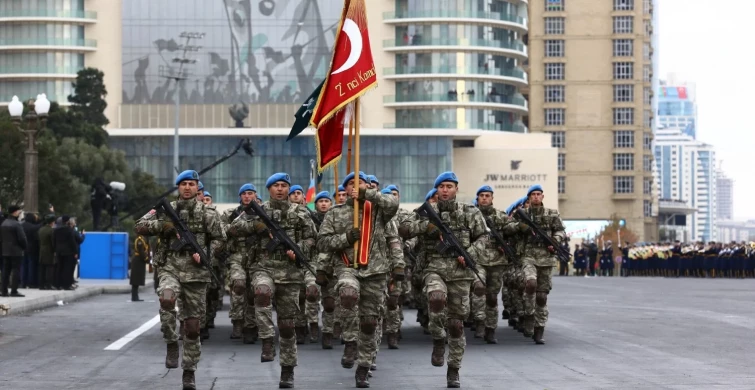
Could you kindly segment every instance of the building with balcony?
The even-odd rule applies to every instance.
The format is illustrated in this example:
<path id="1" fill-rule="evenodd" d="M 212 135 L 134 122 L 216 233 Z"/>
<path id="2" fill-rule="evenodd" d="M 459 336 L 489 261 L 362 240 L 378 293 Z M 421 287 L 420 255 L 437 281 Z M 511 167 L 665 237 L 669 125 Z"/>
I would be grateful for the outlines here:
<path id="1" fill-rule="evenodd" d="M 552 145 L 558 149 L 559 190 L 559 205 L 562 218 L 569 220 L 597 219 L 608 220 L 614 215 L 626 220 L 627 226 L 644 241 L 656 241 L 658 236 L 655 199 L 653 195 L 653 71 L 658 59 L 653 47 L 654 23 L 654 0 L 529 0 L 530 27 L 528 36 L 529 48 L 529 129 L 534 133 L 549 133 L 552 137 Z"/>
<path id="2" fill-rule="evenodd" d="M 121 0 L 114 0 L 106 2 L 95 0 L 5 0 L 0 3 L 0 105 L 7 104 L 15 94 L 22 100 L 34 97 L 40 93 L 46 93 L 50 100 L 67 106 L 67 96 L 73 92 L 71 84 L 79 70 L 92 66 L 103 71 L 108 92 L 108 109 L 106 113 L 111 120 L 117 117 L 121 94 Z"/>

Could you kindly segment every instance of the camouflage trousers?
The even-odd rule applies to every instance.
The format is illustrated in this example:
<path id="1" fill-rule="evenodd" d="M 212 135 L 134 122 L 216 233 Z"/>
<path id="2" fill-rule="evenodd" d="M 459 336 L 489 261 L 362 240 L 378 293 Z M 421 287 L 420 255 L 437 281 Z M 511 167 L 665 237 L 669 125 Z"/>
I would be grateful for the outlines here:
<path id="1" fill-rule="evenodd" d="M 329 283 L 325 288 L 321 288 L 321 300 L 323 307 L 326 307 L 326 299 L 332 299 L 335 303 L 335 308 L 331 313 L 326 310 L 323 310 L 322 315 L 322 333 L 333 333 L 334 329 L 335 320 L 338 316 L 339 306 L 339 301 L 335 283 Z M 332 280 L 331 276 L 330 280 Z"/>
<path id="2" fill-rule="evenodd" d="M 233 256 L 229 259 L 230 264 L 228 270 L 229 277 L 231 304 L 229 314 L 230 320 L 242 320 L 244 329 L 256 328 L 256 317 L 254 303 L 254 290 L 251 285 L 251 274 L 240 261 L 231 261 Z M 245 285 L 244 293 L 239 294 L 234 291 L 233 286 L 236 280 L 240 280 Z"/>
<path id="3" fill-rule="evenodd" d="M 518 264 L 509 265 L 504 277 L 504 284 L 505 294 L 502 299 L 504 299 L 504 306 L 510 313 L 512 319 L 519 319 L 520 316 L 524 315 L 523 303 L 524 279 L 524 275 L 522 271 L 522 266 Z"/>
<path id="4" fill-rule="evenodd" d="M 307 326 L 308 323 L 312 323 L 319 324 L 319 317 L 320 305 L 319 301 L 311 302 L 306 299 L 306 289 L 312 286 L 318 289 L 318 295 L 321 295 L 320 287 L 315 283 L 315 277 L 311 275 L 308 271 L 305 275 L 305 280 L 304 285 L 300 293 L 300 311 L 297 315 L 296 322 L 296 326 Z"/>
<path id="5" fill-rule="evenodd" d="M 220 300 L 223 296 L 224 286 L 219 284 L 212 278 L 207 287 L 206 298 L 206 308 L 204 321 L 202 321 L 202 328 L 205 328 L 208 321 L 213 320 L 221 307 Z M 215 274 L 221 281 L 223 280 L 221 267 L 214 265 L 212 267 Z"/>
<path id="6" fill-rule="evenodd" d="M 544 267 L 536 266 L 530 263 L 526 263 L 523 268 L 524 275 L 526 281 L 536 280 L 537 285 L 535 293 L 530 294 L 524 293 L 524 314 L 530 316 L 534 316 L 534 327 L 545 327 L 549 314 L 547 304 L 547 296 L 552 288 L 552 271 L 553 267 L 549 266 Z"/>
<path id="7" fill-rule="evenodd" d="M 181 283 L 176 276 L 164 270 L 160 272 L 159 281 L 158 296 L 162 296 L 164 290 L 172 290 L 175 296 L 180 298 L 182 303 L 181 314 L 180 319 L 195 318 L 200 320 L 205 317 L 207 283 L 203 282 L 197 282 Z M 201 355 L 201 342 L 199 337 L 193 340 L 184 337 L 183 346 L 182 369 L 186 371 L 195 371 Z M 179 318 L 175 309 L 171 310 L 165 310 L 161 307 L 159 311 L 161 324 L 161 332 L 166 343 L 174 343 L 178 341 L 178 337 L 176 320 Z"/>
<path id="8" fill-rule="evenodd" d="M 506 266 L 502 265 L 498 266 L 483 266 L 478 266 L 480 277 L 485 280 L 486 288 L 486 292 L 485 296 L 477 296 L 472 294 L 471 300 L 472 312 L 475 320 L 484 321 L 485 328 L 497 329 L 499 311 L 497 303 L 498 292 L 502 289 L 503 276 Z"/>
<path id="9" fill-rule="evenodd" d="M 431 332 L 433 339 L 447 339 L 449 348 L 448 361 L 448 367 L 460 368 L 466 345 L 466 340 L 462 329 L 460 337 L 454 337 L 449 333 L 448 335 L 445 329 L 449 319 L 454 319 L 460 321 L 464 321 L 470 313 L 470 305 L 469 298 L 471 283 L 469 280 L 452 281 L 445 281 L 438 273 L 428 272 L 424 278 L 424 294 L 429 297 L 432 292 L 441 292 L 446 298 L 446 308 L 441 312 L 435 312 L 429 309 L 429 331 Z"/>
<path id="10" fill-rule="evenodd" d="M 352 307 L 345 307 L 341 304 L 341 314 L 340 321 L 343 331 L 343 339 L 348 342 L 356 341 L 358 346 L 357 365 L 364 367 L 370 367 L 374 359 L 377 349 L 376 333 L 381 326 L 379 322 L 385 302 L 386 275 L 382 274 L 366 277 L 359 277 L 348 270 L 339 271 L 336 289 L 340 295 L 345 288 L 354 288 L 357 293 L 357 303 Z"/>
<path id="11" fill-rule="evenodd" d="M 293 323 L 300 310 L 299 303 L 299 297 L 302 284 L 286 284 L 274 283 L 273 279 L 265 272 L 256 271 L 251 275 L 251 286 L 255 294 L 255 307 L 256 321 L 259 331 L 259 339 L 273 338 L 275 332 L 272 317 L 272 300 L 274 299 L 276 304 L 277 320 L 279 330 L 284 326 L 289 337 L 285 337 L 283 331 L 279 332 L 279 346 L 280 350 L 279 361 L 281 366 L 297 366 L 297 353 L 296 336 L 293 330 Z M 270 292 L 271 296 L 262 296 L 261 291 Z"/>
<path id="12" fill-rule="evenodd" d="M 402 305 L 401 298 L 403 295 L 404 282 L 389 282 L 387 290 L 387 303 L 385 307 L 385 332 L 390 334 L 399 332 L 402 320 Z"/>

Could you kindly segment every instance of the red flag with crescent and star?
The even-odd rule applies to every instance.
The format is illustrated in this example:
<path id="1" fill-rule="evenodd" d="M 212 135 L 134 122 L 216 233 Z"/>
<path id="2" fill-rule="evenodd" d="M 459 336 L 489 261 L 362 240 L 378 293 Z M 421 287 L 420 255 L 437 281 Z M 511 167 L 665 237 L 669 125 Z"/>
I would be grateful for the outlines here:
<path id="1" fill-rule="evenodd" d="M 330 67 L 320 94 L 315 105 L 310 122 L 312 126 L 318 129 L 318 150 L 335 150 L 342 151 L 343 130 L 342 123 L 335 114 L 344 109 L 347 105 L 363 95 L 369 90 L 377 86 L 377 77 L 374 65 L 369 36 L 365 0 L 345 0 L 343 11 L 335 39 L 334 49 Z M 323 164 L 323 159 L 318 159 L 318 170 L 321 172 L 330 165 L 337 163 L 341 153 L 335 158 L 331 158 Z M 330 121 L 337 121 L 331 125 L 326 125 Z M 340 138 L 336 133 L 341 129 Z"/>

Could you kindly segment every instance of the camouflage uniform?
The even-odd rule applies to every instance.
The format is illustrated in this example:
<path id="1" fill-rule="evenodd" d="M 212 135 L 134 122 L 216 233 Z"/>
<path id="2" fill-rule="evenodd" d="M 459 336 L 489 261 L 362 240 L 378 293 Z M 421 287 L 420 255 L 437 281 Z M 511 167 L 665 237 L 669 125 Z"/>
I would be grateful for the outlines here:
<path id="1" fill-rule="evenodd" d="M 207 287 L 211 279 L 209 271 L 194 261 L 191 250 L 173 251 L 170 246 L 176 235 L 175 230 L 168 230 L 169 222 L 161 215 L 147 213 L 135 223 L 135 233 L 143 235 L 161 235 L 165 242 L 161 244 L 164 248 L 165 255 L 158 265 L 160 271 L 158 292 L 160 303 L 161 330 L 164 338 L 169 347 L 175 346 L 175 355 L 178 351 L 176 325 L 176 300 L 179 296 L 183 304 L 181 315 L 185 320 L 186 333 L 184 343 L 182 366 L 184 371 L 195 371 L 201 355 L 201 343 L 199 337 L 201 320 L 205 317 Z M 217 213 L 207 209 L 203 203 L 190 199 L 170 203 L 183 221 L 185 221 L 201 246 L 206 247 L 210 241 L 224 240 L 225 236 Z"/>
<path id="2" fill-rule="evenodd" d="M 228 235 L 234 237 L 256 236 L 258 244 L 256 248 L 256 257 L 247 268 L 252 272 L 250 286 L 254 291 L 254 297 L 256 320 L 260 338 L 263 342 L 261 358 L 263 362 L 274 360 L 274 347 L 273 343 L 274 327 L 272 320 L 272 301 L 275 300 L 280 338 L 280 366 L 292 369 L 297 365 L 297 353 L 295 327 L 295 319 L 300 310 L 299 301 L 300 291 L 305 279 L 304 270 L 296 266 L 295 262 L 286 255 L 284 248 L 278 248 L 271 252 L 267 251 L 266 246 L 270 240 L 269 231 L 257 216 L 252 215 L 247 219 L 240 218 L 233 222 L 228 230 Z M 314 224 L 310 218 L 306 207 L 283 200 L 272 200 L 262 204 L 262 208 L 271 219 L 276 222 L 299 247 L 305 255 L 310 256 L 315 242 L 316 232 Z"/>
<path id="3" fill-rule="evenodd" d="M 307 323 L 309 327 L 310 343 L 314 343 L 318 342 L 320 307 L 320 302 L 322 295 L 321 287 L 316 284 L 315 276 L 308 273 L 305 282 L 305 301 L 303 307 L 303 312 L 299 317 L 299 321 L 297 321 L 297 326 L 304 326 L 305 328 L 297 328 L 297 331 L 302 332 L 306 330 Z M 310 215 L 318 231 L 325 214 L 318 211 L 310 211 Z M 317 256 L 313 255 L 311 260 L 315 261 Z M 332 323 L 330 331 L 332 332 Z M 317 252 L 315 248 L 315 253 Z"/>
<path id="4" fill-rule="evenodd" d="M 202 326 L 203 338 L 209 338 L 208 328 L 214 328 L 214 321 L 218 312 L 221 307 L 221 302 L 224 286 L 219 284 L 212 278 L 207 288 L 205 319 L 202 322 Z M 211 241 L 206 250 L 211 260 L 211 265 L 216 276 L 222 281 L 223 279 L 221 265 L 217 257 L 213 254 L 223 245 L 224 241 L 215 239 Z M 221 218 L 214 205 L 205 205 L 206 212 L 212 213 L 216 214 L 216 218 Z M 222 221 L 221 219 L 221 229 L 223 229 Z"/>
<path id="5" fill-rule="evenodd" d="M 406 277 L 404 281 L 398 282 L 388 281 L 387 296 L 387 302 L 385 314 L 385 331 L 389 348 L 394 349 L 398 349 L 399 334 L 403 317 L 403 305 L 405 294 L 411 294 L 411 269 L 414 265 L 409 256 L 403 255 L 406 266 Z M 412 213 L 404 209 L 399 209 L 391 223 L 395 225 L 396 233 L 400 222 L 411 218 Z M 416 237 L 406 242 L 398 238 L 406 246 L 411 250 L 416 242 Z"/>
<path id="6" fill-rule="evenodd" d="M 372 216 L 373 229 L 367 266 L 353 267 L 354 261 L 353 241 L 348 238 L 353 228 L 354 199 L 349 199 L 345 204 L 335 206 L 328 211 L 322 224 L 318 237 L 318 248 L 321 253 L 330 255 L 318 273 L 333 274 L 337 277 L 336 288 L 338 292 L 341 306 L 341 323 L 343 327 L 343 338 L 346 342 L 342 364 L 345 368 L 353 368 L 355 353 L 357 356 L 357 382 L 366 381 L 367 373 L 372 364 L 377 345 L 375 336 L 385 299 L 386 274 L 399 268 L 402 276 L 404 267 L 403 256 L 399 241 L 395 238 L 389 242 L 386 238 L 390 223 L 398 208 L 398 201 L 391 195 L 381 194 L 375 189 L 361 189 L 359 196 L 360 201 L 366 199 L 372 203 Z M 363 203 L 359 217 L 361 226 Z"/>
<path id="7" fill-rule="evenodd" d="M 247 262 L 250 252 L 253 253 L 254 240 L 241 237 L 228 238 L 224 250 L 229 255 L 226 261 L 226 267 L 230 289 L 231 304 L 229 314 L 233 327 L 231 338 L 236 339 L 244 337 L 244 343 L 254 343 L 257 332 L 253 300 L 253 291 L 249 286 L 251 279 L 251 274 L 247 272 Z M 242 205 L 232 209 L 225 210 L 221 217 L 226 229 L 238 218 L 245 218 L 247 214 L 243 214 Z"/>

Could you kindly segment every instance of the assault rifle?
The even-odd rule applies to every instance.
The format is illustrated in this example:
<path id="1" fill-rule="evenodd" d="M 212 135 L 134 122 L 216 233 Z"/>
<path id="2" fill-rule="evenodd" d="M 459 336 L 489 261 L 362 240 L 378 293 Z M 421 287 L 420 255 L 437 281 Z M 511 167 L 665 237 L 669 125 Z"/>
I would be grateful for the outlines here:
<path id="1" fill-rule="evenodd" d="M 270 253 L 280 246 L 284 246 L 285 250 L 290 250 L 294 252 L 296 265 L 300 268 L 305 267 L 314 275 L 317 274 L 310 264 L 309 260 L 304 254 L 296 243 L 295 244 L 281 227 L 267 215 L 260 205 L 253 201 L 247 206 L 252 209 L 255 215 L 259 217 L 266 226 L 270 232 L 271 238 L 266 248 Z"/>
<path id="2" fill-rule="evenodd" d="M 207 269 L 211 276 L 218 285 L 223 285 L 213 271 L 207 254 L 197 240 L 195 236 L 189 229 L 187 225 L 178 215 L 166 198 L 163 197 L 153 209 L 164 214 L 172 221 L 179 237 L 171 243 L 171 250 L 176 251 L 185 250 L 187 246 L 192 251 L 200 255 L 200 265 Z"/>
<path id="3" fill-rule="evenodd" d="M 571 255 L 567 249 L 565 249 L 551 237 L 547 234 L 536 224 L 532 221 L 524 210 L 520 208 L 516 210 L 516 215 L 526 224 L 532 229 L 536 236 L 549 246 L 553 247 L 556 255 L 559 260 L 568 262 Z"/>
<path id="4" fill-rule="evenodd" d="M 513 261 L 516 261 L 517 257 L 515 250 L 511 246 L 495 229 L 495 225 L 492 220 L 486 217 L 485 221 L 489 231 L 489 235 L 495 240 L 498 245 L 500 250 L 504 253 L 507 258 Z"/>
<path id="5" fill-rule="evenodd" d="M 429 203 L 426 202 L 416 210 L 419 216 L 428 218 L 432 224 L 439 228 L 441 234 L 440 241 L 436 246 L 436 250 L 442 254 L 448 253 L 463 257 L 466 267 L 472 270 L 480 281 L 485 285 L 484 281 L 481 277 L 477 268 L 477 264 L 473 258 L 461 244 L 447 225 L 442 220 Z"/>

